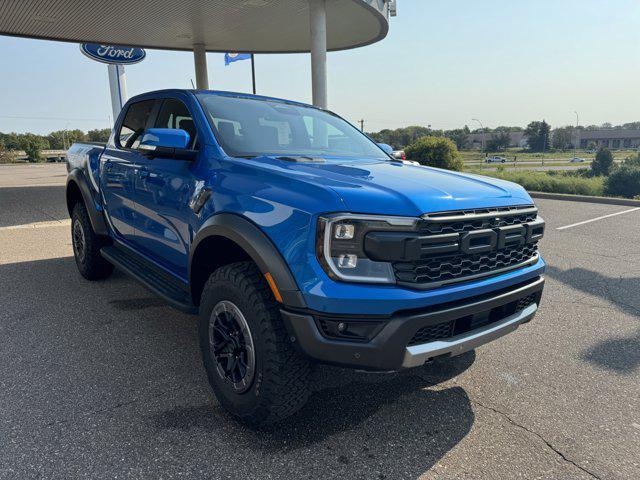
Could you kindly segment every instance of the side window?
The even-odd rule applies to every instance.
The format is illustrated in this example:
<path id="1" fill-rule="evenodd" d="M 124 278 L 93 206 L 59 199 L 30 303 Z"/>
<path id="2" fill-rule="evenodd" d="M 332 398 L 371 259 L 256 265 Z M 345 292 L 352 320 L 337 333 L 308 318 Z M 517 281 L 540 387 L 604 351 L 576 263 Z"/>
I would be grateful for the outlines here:
<path id="1" fill-rule="evenodd" d="M 125 148 L 137 148 L 141 139 L 141 136 L 144 131 L 156 100 L 146 100 L 131 104 L 128 109 L 117 135 L 116 141 L 119 146 Z"/>
<path id="2" fill-rule="evenodd" d="M 197 150 L 198 146 L 197 131 L 192 117 L 187 107 L 182 101 L 175 99 L 166 99 L 163 102 L 154 126 L 156 128 L 183 129 L 190 135 L 190 141 L 188 148 Z"/>

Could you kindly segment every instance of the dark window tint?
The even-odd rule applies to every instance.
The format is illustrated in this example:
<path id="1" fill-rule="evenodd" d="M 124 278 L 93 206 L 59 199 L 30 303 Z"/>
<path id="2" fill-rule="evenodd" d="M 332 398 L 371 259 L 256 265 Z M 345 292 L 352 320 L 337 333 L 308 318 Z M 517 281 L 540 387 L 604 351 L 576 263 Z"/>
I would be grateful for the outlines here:
<path id="1" fill-rule="evenodd" d="M 137 148 L 141 140 L 141 136 L 145 129 L 151 113 L 154 106 L 155 100 L 146 100 L 131 104 L 126 114 L 117 136 L 117 142 L 121 147 L 130 148 Z"/>
<path id="2" fill-rule="evenodd" d="M 158 128 L 181 129 L 186 131 L 190 137 L 190 142 L 187 148 L 197 148 L 197 131 L 192 117 L 188 109 L 184 103 L 175 99 L 165 99 L 163 103 L 154 126 Z"/>

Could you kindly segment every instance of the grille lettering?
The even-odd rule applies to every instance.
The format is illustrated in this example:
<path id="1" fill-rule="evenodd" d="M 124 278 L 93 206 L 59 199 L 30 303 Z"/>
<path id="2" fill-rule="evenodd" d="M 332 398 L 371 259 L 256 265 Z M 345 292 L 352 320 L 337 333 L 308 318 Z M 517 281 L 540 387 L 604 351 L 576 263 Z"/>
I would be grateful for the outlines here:
<path id="1" fill-rule="evenodd" d="M 451 219 L 444 220 L 440 216 L 432 221 L 426 219 L 420 226 L 417 234 L 416 251 L 401 258 L 386 254 L 392 251 L 389 245 L 380 245 L 377 252 L 392 262 L 395 275 L 399 283 L 406 285 L 414 285 L 420 289 L 429 289 L 471 278 L 478 278 L 529 264 L 537 258 L 538 250 L 538 241 L 544 236 L 545 224 L 535 211 L 514 215 L 488 215 L 483 211 L 478 211 L 476 216 L 472 214 L 458 215 L 450 214 Z M 368 235 L 378 235 L 374 232 Z"/>
<path id="2" fill-rule="evenodd" d="M 484 253 L 497 250 L 502 250 L 509 247 L 515 247 L 537 242 L 543 237 L 545 224 L 541 218 L 537 220 L 523 224 L 504 226 L 493 229 L 482 229 L 459 234 L 459 251 L 466 254 L 475 254 Z M 448 251 L 451 251 L 451 246 L 455 247 L 456 242 L 450 242 Z M 423 246 L 423 253 L 432 253 L 427 250 Z"/>

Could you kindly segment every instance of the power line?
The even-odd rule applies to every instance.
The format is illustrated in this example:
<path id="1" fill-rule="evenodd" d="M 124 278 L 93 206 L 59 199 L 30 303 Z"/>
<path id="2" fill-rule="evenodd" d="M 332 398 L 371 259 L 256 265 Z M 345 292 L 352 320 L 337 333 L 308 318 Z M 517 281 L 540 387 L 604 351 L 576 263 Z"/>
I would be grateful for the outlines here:
<path id="1" fill-rule="evenodd" d="M 13 115 L 0 115 L 0 118 L 14 119 L 37 120 L 50 120 L 73 121 L 104 121 L 104 118 L 84 118 L 62 117 L 36 117 Z"/>

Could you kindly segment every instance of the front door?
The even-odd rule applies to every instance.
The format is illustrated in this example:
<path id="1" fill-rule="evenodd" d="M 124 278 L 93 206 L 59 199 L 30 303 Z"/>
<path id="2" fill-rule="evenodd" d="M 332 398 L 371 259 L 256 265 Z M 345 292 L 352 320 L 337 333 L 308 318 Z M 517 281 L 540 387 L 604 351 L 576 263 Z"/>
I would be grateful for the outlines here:
<path id="1" fill-rule="evenodd" d="M 135 188 L 138 218 L 136 223 L 135 246 L 140 251 L 182 278 L 187 278 L 188 260 L 191 239 L 190 226 L 195 217 L 194 213 L 188 205 L 196 187 L 196 179 L 193 172 L 196 162 L 158 156 L 153 158 L 143 157 L 140 162 Z M 190 136 L 190 144 L 187 148 L 198 149 L 198 136 L 192 115 L 182 101 L 175 98 L 164 98 L 153 126 L 159 128 L 184 129 Z"/>
<path id="2" fill-rule="evenodd" d="M 135 149 L 139 144 L 142 133 L 150 120 L 155 100 L 146 100 L 130 104 L 121 125 L 118 126 L 113 143 L 108 145 L 101 157 L 100 174 L 101 189 L 105 204 L 105 213 L 108 221 L 115 235 L 126 242 L 131 242 L 134 237 L 137 218 L 135 199 L 135 185 L 139 160 L 143 157 Z"/>

